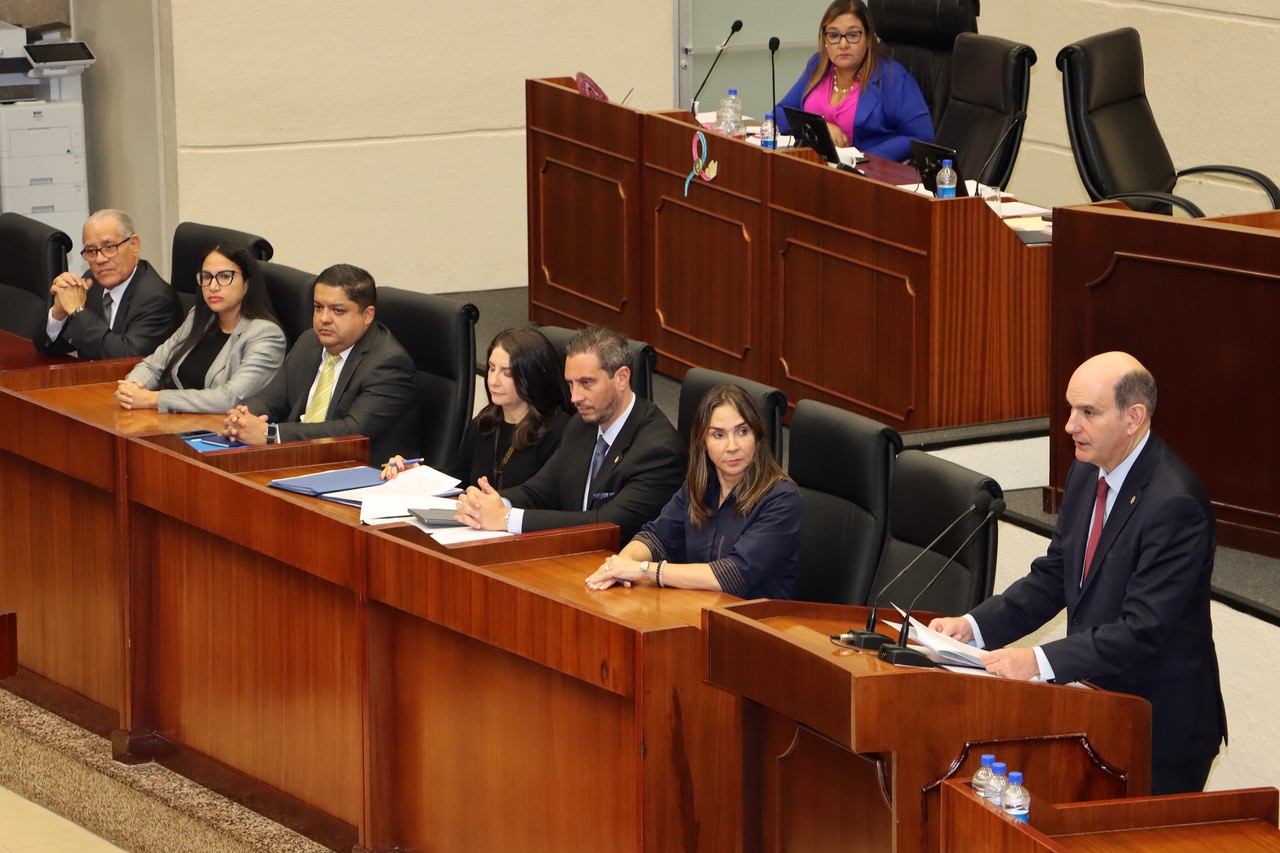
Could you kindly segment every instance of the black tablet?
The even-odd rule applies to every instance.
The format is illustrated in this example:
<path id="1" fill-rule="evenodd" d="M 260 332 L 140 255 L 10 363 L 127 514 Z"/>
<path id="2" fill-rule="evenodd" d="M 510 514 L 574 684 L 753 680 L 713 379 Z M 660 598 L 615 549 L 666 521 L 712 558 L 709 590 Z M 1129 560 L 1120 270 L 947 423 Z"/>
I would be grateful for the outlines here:
<path id="1" fill-rule="evenodd" d="M 936 176 L 944 160 L 950 159 L 957 176 L 956 197 L 968 196 L 964 178 L 960 171 L 956 149 L 954 149 L 912 138 L 910 142 L 913 163 L 924 187 L 936 196 Z"/>

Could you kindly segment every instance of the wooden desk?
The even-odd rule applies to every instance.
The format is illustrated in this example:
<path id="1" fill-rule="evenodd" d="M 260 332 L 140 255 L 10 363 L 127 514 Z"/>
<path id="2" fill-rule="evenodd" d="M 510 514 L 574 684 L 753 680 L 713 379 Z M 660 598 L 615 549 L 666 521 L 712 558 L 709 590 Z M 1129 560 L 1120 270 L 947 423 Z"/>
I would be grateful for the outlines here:
<path id="1" fill-rule="evenodd" d="M 939 786 L 947 777 L 976 770 L 981 753 L 990 751 L 1043 782 L 1038 793 L 1050 803 L 1141 794 L 1150 789 L 1150 706 L 1138 697 L 1077 688 L 1035 684 L 935 670 L 898 669 L 879 660 L 874 653 L 846 650 L 831 644 L 828 636 L 865 623 L 867 608 L 787 602 L 748 602 L 707 611 L 707 632 L 710 681 L 748 700 L 744 709 L 745 787 L 748 849 L 772 851 L 935 851 L 939 849 Z"/>
<path id="2" fill-rule="evenodd" d="M 663 371 L 679 376 L 696 364 L 776 385 L 793 401 L 809 397 L 865 414 L 903 430 L 1042 415 L 1048 412 L 1048 290 L 1052 248 L 1026 245 L 977 198 L 937 201 L 868 177 L 833 171 L 810 152 L 773 152 L 707 132 L 708 158 L 718 161 L 716 180 L 684 182 L 691 168 L 690 142 L 697 128 L 681 113 L 649 113 L 583 98 L 566 78 L 526 81 L 529 195 L 530 315 L 539 322 L 573 326 L 590 323 L 612 326 L 655 344 Z M 877 159 L 868 170 L 891 181 L 912 181 L 915 172 Z"/>
<path id="3" fill-rule="evenodd" d="M 38 352 L 31 340 L 0 329 L 0 372 L 45 367 L 60 363 L 66 363 L 74 360 L 61 356 L 47 356 Z"/>
<path id="4" fill-rule="evenodd" d="M 0 611 L 0 680 L 13 676 L 17 671 L 17 615 L 11 611 Z"/>
<path id="5" fill-rule="evenodd" d="M 1037 853 L 1041 851 L 1062 851 L 1066 853 L 1202 853 L 1207 850 L 1242 851 L 1280 851 L 1280 831 L 1277 826 L 1279 792 L 1275 787 L 1081 803 L 1040 803 L 1034 783 L 1029 785 L 1033 800 L 1028 824 L 1009 818 L 973 792 L 965 779 L 945 780 L 942 791 L 942 853 L 967 853 L 976 849 L 993 853 Z"/>
<path id="6" fill-rule="evenodd" d="M 1161 387 L 1154 428 L 1202 480 L 1215 509 L 1219 544 L 1280 558 L 1280 492 L 1272 484 L 1280 466 L 1280 445 L 1270 440 L 1250 442 L 1247 453 L 1224 452 L 1222 428 L 1205 411 L 1226 411 L 1247 399 L 1252 423 L 1268 425 L 1280 422 L 1280 398 L 1257 381 L 1280 362 L 1280 348 L 1269 318 L 1280 316 L 1280 214 L 1274 211 L 1209 220 L 1190 220 L 1131 212 L 1117 201 L 1056 210 L 1053 301 L 1054 324 L 1051 400 L 1062 401 L 1072 371 L 1091 354 L 1116 349 L 1133 353 L 1150 369 Z M 1054 440 L 1046 505 L 1056 511 L 1073 455 L 1071 442 Z"/>

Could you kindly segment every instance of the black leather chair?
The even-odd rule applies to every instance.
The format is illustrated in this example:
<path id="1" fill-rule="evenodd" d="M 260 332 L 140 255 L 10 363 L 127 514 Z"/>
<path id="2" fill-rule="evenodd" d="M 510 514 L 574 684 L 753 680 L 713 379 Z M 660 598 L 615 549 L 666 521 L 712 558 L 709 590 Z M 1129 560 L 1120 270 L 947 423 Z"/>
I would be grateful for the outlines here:
<path id="1" fill-rule="evenodd" d="M 1030 84 L 1031 67 L 1038 60 L 1035 51 L 1029 46 L 1004 39 L 975 33 L 962 33 L 955 38 L 951 69 L 951 86 L 945 114 L 936 126 L 935 143 L 956 149 L 961 176 L 991 186 L 1007 187 L 1021 144 Z"/>
<path id="2" fill-rule="evenodd" d="M 47 301 L 25 289 L 0 283 L 0 329 L 21 337 L 30 339 L 43 326 L 47 311 Z"/>
<path id="3" fill-rule="evenodd" d="M 952 80 L 952 50 L 955 39 L 960 33 L 977 31 L 979 0 L 868 0 L 867 4 L 885 53 L 906 67 L 919 84 L 936 130 L 945 113 Z"/>
<path id="4" fill-rule="evenodd" d="M 890 580 L 984 492 L 996 498 L 1004 495 L 994 479 L 914 448 L 898 454 L 890 483 L 889 528 L 868 601 L 875 601 Z M 990 596 L 993 590 L 998 541 L 994 519 L 960 553 L 934 586 L 921 597 L 915 608 L 950 615 L 961 615 Z M 890 588 L 884 600 L 906 608 L 983 518 L 975 511 L 925 554 L 908 574 Z"/>
<path id="5" fill-rule="evenodd" d="M 797 402 L 790 427 L 789 473 L 799 489 L 804 506 L 794 594 L 797 599 L 859 605 L 866 601 L 883 547 L 887 527 L 889 483 L 894 461 L 903 444 L 896 430 L 868 418 L 810 399 Z"/>
<path id="6" fill-rule="evenodd" d="M 67 234 L 47 224 L 13 212 L 0 213 L 0 283 L 24 290 L 39 297 L 42 303 L 48 301 L 52 280 L 69 269 L 67 256 L 73 245 L 72 240 Z M 28 328 L 24 336 L 31 334 Z"/>
<path id="7" fill-rule="evenodd" d="M 628 339 L 631 358 L 631 388 L 638 396 L 649 401 L 653 401 L 653 376 L 656 366 L 656 351 L 650 344 L 640 341 Z M 578 330 L 555 326 L 540 326 L 539 329 L 558 350 L 563 358 L 571 339 Z"/>
<path id="8" fill-rule="evenodd" d="M 472 417 L 475 393 L 476 323 L 480 313 L 474 305 L 442 296 L 379 286 L 376 319 L 386 325 L 408 352 L 417 367 L 416 390 L 421 416 L 421 425 L 418 451 L 430 466 L 440 468 L 447 464 L 459 446 L 466 425 Z"/>
<path id="9" fill-rule="evenodd" d="M 1201 208 L 1172 192 L 1179 178 L 1185 175 L 1216 172 L 1247 178 L 1264 190 L 1273 209 L 1280 208 L 1280 189 L 1272 180 L 1255 170 L 1225 165 L 1206 165 L 1176 170 L 1145 93 L 1143 56 L 1139 34 L 1134 28 L 1123 28 L 1080 40 L 1061 49 L 1055 61 L 1062 74 L 1067 129 L 1076 165 L 1086 191 L 1092 200 L 1117 199 L 1125 201 L 1132 209 L 1171 215 L 1174 205 L 1194 217 L 1204 216 Z"/>
<path id="10" fill-rule="evenodd" d="M 315 274 L 271 262 L 260 263 L 260 269 L 275 313 L 287 338 L 288 346 L 292 346 L 303 332 L 312 327 Z"/>
<path id="11" fill-rule="evenodd" d="M 774 457 L 780 464 L 782 460 L 782 418 L 786 410 L 787 403 L 785 395 L 776 388 L 729 374 L 702 368 L 692 368 L 686 374 L 680 389 L 678 408 L 677 430 L 688 445 L 693 420 L 699 403 L 707 392 L 718 385 L 727 384 L 737 385 L 743 389 L 756 405 L 764 422 L 767 439 L 773 451 Z"/>
<path id="12" fill-rule="evenodd" d="M 273 255 L 273 247 L 266 239 L 248 232 L 192 222 L 182 222 L 175 229 L 172 246 L 171 269 L 171 286 L 178 292 L 184 311 L 190 309 L 199 294 L 199 287 L 195 280 L 204 254 L 219 242 L 230 241 L 243 245 L 258 261 L 269 261 Z"/>

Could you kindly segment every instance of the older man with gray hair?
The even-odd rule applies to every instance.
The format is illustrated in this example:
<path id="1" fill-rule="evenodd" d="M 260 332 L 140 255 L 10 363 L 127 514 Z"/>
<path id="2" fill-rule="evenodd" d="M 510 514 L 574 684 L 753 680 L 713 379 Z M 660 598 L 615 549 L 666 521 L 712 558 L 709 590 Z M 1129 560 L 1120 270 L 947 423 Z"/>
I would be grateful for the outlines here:
<path id="1" fill-rule="evenodd" d="M 68 271 L 59 275 L 50 286 L 51 305 L 42 328 L 35 330 L 33 338 L 38 350 L 51 354 L 76 354 L 85 360 L 149 355 L 176 330 L 182 319 L 181 304 L 175 292 L 146 261 L 140 260 L 140 239 L 127 212 L 106 208 L 91 215 L 84 227 L 82 257 L 90 266 L 84 277 Z"/>

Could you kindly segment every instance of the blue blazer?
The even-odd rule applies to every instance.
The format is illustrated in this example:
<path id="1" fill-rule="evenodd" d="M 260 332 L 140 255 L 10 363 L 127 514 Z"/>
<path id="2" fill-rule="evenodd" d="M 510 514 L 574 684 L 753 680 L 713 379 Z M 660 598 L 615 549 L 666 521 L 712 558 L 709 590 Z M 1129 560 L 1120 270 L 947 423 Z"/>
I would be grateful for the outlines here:
<path id="1" fill-rule="evenodd" d="M 855 115 L 852 144 L 861 151 L 897 161 L 906 160 L 910 155 L 910 139 L 918 139 L 931 142 L 934 137 L 932 120 L 918 85 L 906 68 L 887 56 L 882 55 L 869 83 L 860 93 Z M 807 92 L 806 84 L 818 63 L 819 55 L 815 53 L 794 85 L 778 103 L 778 113 L 775 118 L 779 133 L 790 134 L 790 129 L 782 106 L 802 109 Z"/>
<path id="2" fill-rule="evenodd" d="M 1227 730 L 1210 614 L 1210 582 L 1215 553 L 1215 523 L 1209 502 L 1197 478 L 1154 432 L 1129 472 L 1104 527 L 1085 584 L 1080 582 L 1097 482 L 1098 467 L 1076 462 L 1068 473 L 1061 512 L 1046 555 L 1034 561 L 1029 574 L 972 611 L 988 649 L 1000 648 L 1036 629 L 1066 607 L 1068 637 L 1041 645 L 1058 682 L 1088 679 L 1107 690 L 1136 694 L 1152 705 L 1152 767 L 1172 767 L 1214 757 Z"/>

